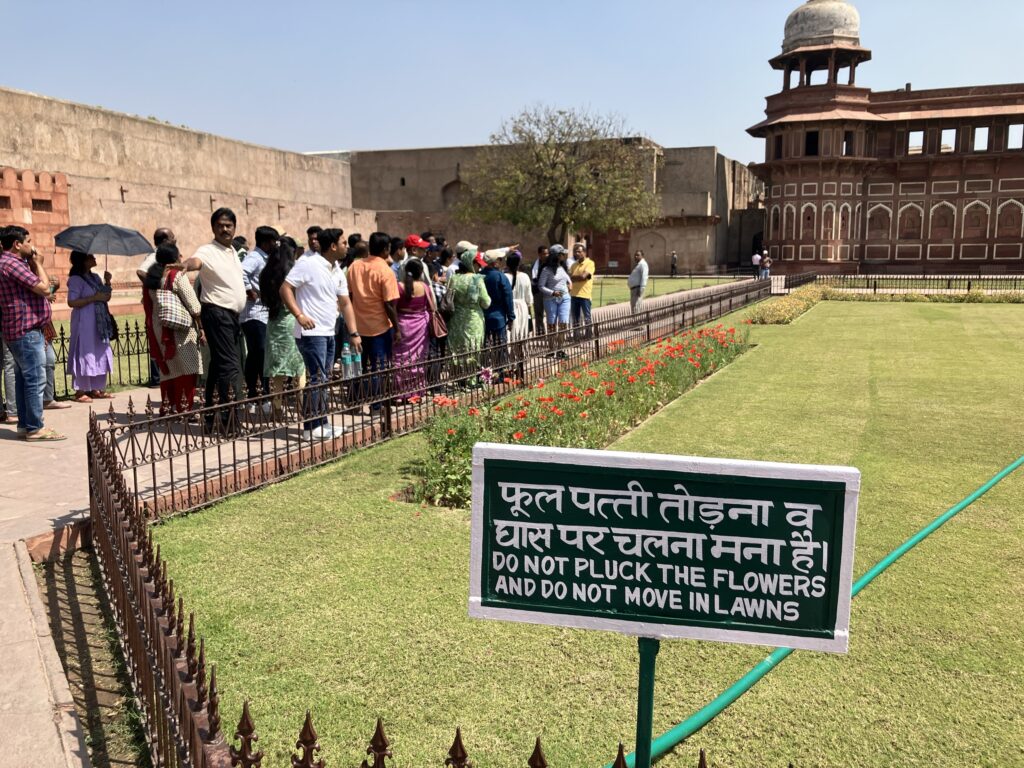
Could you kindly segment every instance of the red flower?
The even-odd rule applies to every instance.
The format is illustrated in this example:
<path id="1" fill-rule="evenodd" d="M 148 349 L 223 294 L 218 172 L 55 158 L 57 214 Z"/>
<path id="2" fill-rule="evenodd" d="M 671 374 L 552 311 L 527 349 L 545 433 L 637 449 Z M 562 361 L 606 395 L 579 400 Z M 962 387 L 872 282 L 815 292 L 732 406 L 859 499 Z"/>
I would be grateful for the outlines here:
<path id="1" fill-rule="evenodd" d="M 630 383 L 635 383 L 637 380 L 636 376 L 630 375 L 626 380 Z"/>
<path id="2" fill-rule="evenodd" d="M 524 410 L 519 410 L 515 416 L 515 419 L 520 420 L 525 419 L 527 416 L 527 412 Z"/>
<path id="3" fill-rule="evenodd" d="M 587 419 L 589 416 L 587 412 L 581 412 L 578 416 L 582 419 Z"/>
<path id="4" fill-rule="evenodd" d="M 521 432 L 517 432 L 513 434 L 513 439 L 518 440 L 516 441 L 521 440 L 524 436 L 525 435 Z"/>
<path id="5" fill-rule="evenodd" d="M 533 434 L 537 431 L 535 427 L 531 427 L 527 430 L 529 434 Z"/>
<path id="6" fill-rule="evenodd" d="M 478 416 L 480 413 L 479 409 L 474 407 L 472 407 L 468 409 L 468 414 L 471 416 Z"/>
<path id="7" fill-rule="evenodd" d="M 605 394 L 610 397 L 615 395 L 615 390 L 612 388 L 608 388 L 610 389 L 606 389 Z"/>
<path id="8" fill-rule="evenodd" d="M 447 434 L 449 435 L 453 435 L 456 434 L 456 430 L 452 428 L 451 428 L 447 430 Z"/>

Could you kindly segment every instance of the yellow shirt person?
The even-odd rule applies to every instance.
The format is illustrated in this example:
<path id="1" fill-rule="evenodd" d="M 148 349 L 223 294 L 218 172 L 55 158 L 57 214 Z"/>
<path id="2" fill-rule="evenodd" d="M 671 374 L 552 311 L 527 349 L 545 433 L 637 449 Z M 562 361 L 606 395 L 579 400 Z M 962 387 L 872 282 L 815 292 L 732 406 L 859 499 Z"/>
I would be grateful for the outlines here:
<path id="1" fill-rule="evenodd" d="M 576 261 L 570 269 L 570 277 L 573 278 L 570 290 L 571 297 L 581 299 L 591 300 L 594 282 L 593 277 L 595 273 L 595 263 L 588 257 L 584 256 Z M 576 278 L 584 274 L 589 274 L 592 278 L 585 280 L 577 280 Z"/>

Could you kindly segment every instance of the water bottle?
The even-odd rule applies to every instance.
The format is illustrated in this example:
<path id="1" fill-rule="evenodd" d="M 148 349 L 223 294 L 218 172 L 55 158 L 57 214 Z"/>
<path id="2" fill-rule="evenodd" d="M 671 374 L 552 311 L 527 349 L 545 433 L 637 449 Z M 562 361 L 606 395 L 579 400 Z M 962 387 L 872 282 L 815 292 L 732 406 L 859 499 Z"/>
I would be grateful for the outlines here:
<path id="1" fill-rule="evenodd" d="M 351 377 L 351 349 L 349 343 L 344 343 L 342 348 L 341 357 L 341 368 L 342 378 L 346 379 Z"/>
<path id="2" fill-rule="evenodd" d="M 358 377 L 362 373 L 361 362 L 361 355 L 353 350 L 350 359 L 349 377 L 352 378 Z"/>

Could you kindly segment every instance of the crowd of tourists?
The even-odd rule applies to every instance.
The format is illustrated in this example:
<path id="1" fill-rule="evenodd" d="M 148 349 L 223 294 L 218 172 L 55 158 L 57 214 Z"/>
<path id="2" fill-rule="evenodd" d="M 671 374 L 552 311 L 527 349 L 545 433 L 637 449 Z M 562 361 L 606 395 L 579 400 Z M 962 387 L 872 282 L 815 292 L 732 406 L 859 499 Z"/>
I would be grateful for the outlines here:
<path id="1" fill-rule="evenodd" d="M 303 244 L 267 225 L 256 228 L 252 246 L 236 233 L 237 219 L 231 209 L 220 208 L 211 215 L 212 240 L 187 258 L 179 251 L 173 230 L 161 227 L 154 234 L 154 249 L 138 267 L 154 381 L 159 380 L 163 413 L 192 411 L 199 382 L 205 377 L 205 406 L 270 395 L 261 406 L 267 416 L 283 416 L 282 392 L 303 389 L 304 428 L 310 437 L 331 438 L 322 383 L 337 375 L 349 377 L 395 366 L 395 387 L 406 397 L 423 396 L 440 357 L 454 354 L 473 368 L 482 349 L 499 350 L 532 334 L 549 334 L 551 356 L 565 356 L 560 348 L 570 327 L 585 335 L 591 322 L 595 266 L 584 244 L 543 246 L 527 264 L 518 244 L 486 249 L 466 240 L 451 244 L 430 232 L 397 237 L 380 232 L 346 235 L 341 228 L 308 227 Z M 7 414 L 28 441 L 65 439 L 42 423 L 44 409 L 70 407 L 54 398 L 51 306 L 58 284 L 45 271 L 27 230 L 13 225 L 1 231 L 0 292 Z M 71 320 L 68 366 L 77 403 L 108 397 L 107 376 L 114 370 L 111 342 L 118 332 L 107 306 L 112 293 L 110 273 L 97 275 L 95 255 L 72 252 L 67 294 Z M 642 252 L 636 252 L 629 282 L 631 307 L 638 312 L 649 274 Z M 209 415 L 206 429 L 224 428 Z"/>

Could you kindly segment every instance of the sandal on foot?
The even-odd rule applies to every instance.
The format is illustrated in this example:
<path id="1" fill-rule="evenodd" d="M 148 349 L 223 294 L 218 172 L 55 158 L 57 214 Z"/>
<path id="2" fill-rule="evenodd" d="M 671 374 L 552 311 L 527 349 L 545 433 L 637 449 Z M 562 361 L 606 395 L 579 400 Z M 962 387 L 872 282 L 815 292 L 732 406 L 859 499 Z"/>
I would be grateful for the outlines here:
<path id="1" fill-rule="evenodd" d="M 104 391 L 92 391 L 91 395 L 93 399 L 113 399 L 115 396 Z"/>
<path id="2" fill-rule="evenodd" d="M 71 403 L 62 402 L 56 401 L 52 401 L 45 404 L 44 407 L 45 410 L 50 410 L 67 409 L 72 407 Z"/>
<path id="3" fill-rule="evenodd" d="M 75 395 L 73 399 L 74 402 L 81 403 L 85 404 L 93 402 L 93 398 L 87 394 L 83 393 L 84 394 Z"/>
<path id="4" fill-rule="evenodd" d="M 52 429 L 43 429 L 34 433 L 30 433 L 25 435 L 24 439 L 29 442 L 58 441 L 66 440 L 66 436 L 59 433 Z"/>

